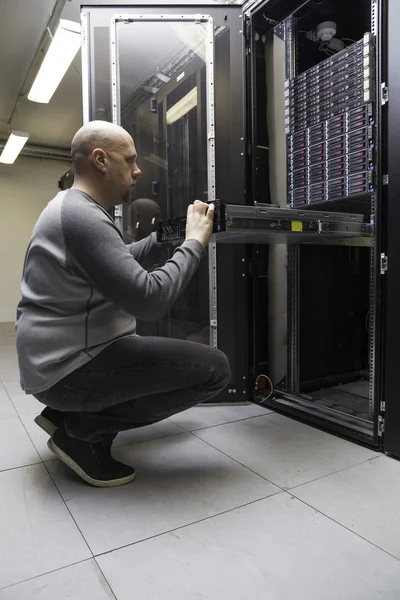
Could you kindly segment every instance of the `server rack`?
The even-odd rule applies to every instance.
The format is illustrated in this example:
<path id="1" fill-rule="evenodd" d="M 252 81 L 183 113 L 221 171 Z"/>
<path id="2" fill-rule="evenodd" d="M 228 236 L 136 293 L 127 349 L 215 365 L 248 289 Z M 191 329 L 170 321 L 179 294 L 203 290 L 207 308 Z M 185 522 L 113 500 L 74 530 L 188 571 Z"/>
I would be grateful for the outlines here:
<path id="1" fill-rule="evenodd" d="M 84 33 L 83 60 L 85 119 L 104 118 L 121 124 L 137 138 L 139 155 L 144 173 L 137 183 L 138 195 L 155 200 L 160 204 L 164 218 L 175 216 L 186 210 L 186 205 L 196 197 L 206 200 L 216 197 L 222 201 L 243 204 L 245 199 L 244 46 L 242 7 L 216 6 L 175 6 L 163 1 L 156 5 L 132 6 L 125 2 L 113 7 L 101 2 L 88 2 L 81 8 Z M 154 324 L 139 323 L 140 334 L 181 337 L 218 347 L 229 356 L 233 380 L 217 402 L 224 404 L 246 403 L 249 397 L 248 358 L 248 324 L 242 313 L 247 313 L 248 295 L 247 249 L 245 245 L 227 245 L 218 249 L 211 243 L 207 257 L 191 284 L 167 316 Z M 192 99 L 196 88 L 195 109 L 171 126 L 167 123 L 168 111 L 174 106 Z M 130 68 L 132 58 L 140 53 L 140 81 L 131 84 L 135 71 Z M 129 218 L 128 212 L 117 207 L 115 218 L 123 230 Z M 156 56 L 155 62 L 144 72 L 142 67 L 148 56 Z M 165 247 L 160 262 L 169 257 L 174 248 Z M 196 149 L 195 137 L 204 154 L 200 156 Z M 192 42 L 200 36 L 200 49 Z M 154 46 L 158 37 L 160 49 Z M 188 152 L 180 152 L 183 145 Z"/>
<path id="2" fill-rule="evenodd" d="M 230 26 L 229 42 L 224 53 L 230 60 L 223 73 L 229 75 L 224 91 L 215 89 L 218 98 L 216 152 L 214 167 L 209 161 L 208 172 L 215 167 L 215 176 L 230 183 L 229 175 L 233 173 L 242 182 L 229 188 L 238 206 L 232 206 L 227 196 L 221 198 L 228 205 L 229 225 L 223 235 L 216 234 L 211 247 L 209 290 L 211 324 L 218 332 L 209 339 L 228 353 L 236 375 L 220 403 L 260 400 L 266 394 L 265 405 L 339 434 L 376 447 L 383 447 L 385 405 L 382 393 L 383 365 L 384 285 L 386 269 L 385 222 L 385 188 L 380 185 L 388 171 L 385 162 L 386 77 L 385 70 L 385 21 L 387 14 L 385 0 L 359 0 L 369 11 L 368 24 L 352 43 L 324 61 L 307 59 L 307 48 L 298 49 L 297 17 L 333 4 L 329 0 L 319 3 L 290 0 L 270 0 L 251 5 L 249 10 L 236 6 L 209 6 L 172 7 L 162 3 L 133 7 L 123 0 L 114 8 L 98 0 L 83 5 L 84 44 L 83 49 L 84 103 L 86 118 L 95 118 L 100 94 L 96 82 L 97 46 L 114 40 L 101 37 L 116 15 L 128 23 L 131 14 L 148 16 L 185 14 L 196 21 L 208 14 L 219 27 Z M 364 307 L 355 290 L 357 282 L 367 283 L 368 333 L 358 333 L 357 376 L 369 378 L 366 420 L 318 401 L 318 384 L 326 395 L 330 387 L 354 384 L 354 372 L 325 374 L 320 381 L 305 381 L 304 375 L 313 359 L 304 342 L 304 325 L 309 317 L 300 306 L 307 272 L 333 259 L 335 276 L 345 272 L 342 282 L 352 293 L 350 309 L 361 313 Z M 259 45 L 274 36 L 284 43 L 285 81 L 280 98 L 287 110 L 284 154 L 287 158 L 284 194 L 282 185 L 271 180 L 270 163 L 274 141 L 262 104 L 272 100 L 266 91 L 265 57 Z M 272 360 L 269 309 L 274 282 L 280 280 L 287 260 L 287 269 L 282 294 L 287 300 L 287 348 L 285 376 L 274 382 L 274 395 L 262 387 Z M 311 223 L 320 224 L 333 213 L 338 213 L 337 220 L 356 214 L 368 235 L 333 236 L 329 241 L 307 230 Z M 106 111 L 110 120 L 117 109 L 118 99 L 114 96 Z M 237 133 L 233 145 L 226 135 L 228 126 Z M 236 107 L 230 121 L 223 118 L 230 105 Z M 116 89 L 120 82 L 110 76 L 109 89 Z M 278 191 L 279 203 L 272 202 L 272 196 Z M 216 199 L 224 187 L 217 183 Z M 179 217 L 181 213 L 171 212 L 168 217 Z M 235 351 L 228 352 L 235 338 Z M 310 357 L 302 364 L 300 355 Z M 217 303 L 213 301 L 213 287 L 217 296 Z M 284 210 L 278 219 L 276 210 Z M 314 217 L 319 210 L 323 217 Z"/>
<path id="3" fill-rule="evenodd" d="M 320 21 L 337 20 L 339 29 L 348 16 L 344 3 L 271 1 L 258 4 L 249 17 L 251 53 L 257 61 L 261 39 L 279 38 L 284 48 L 284 80 L 287 172 L 287 204 L 293 209 L 359 211 L 374 227 L 371 249 L 350 258 L 341 252 L 292 246 L 287 251 L 287 371 L 276 386 L 275 394 L 265 402 L 268 406 L 373 446 L 382 447 L 385 405 L 382 398 L 383 351 L 382 347 L 383 313 L 382 309 L 385 266 L 384 216 L 385 190 L 381 185 L 382 176 L 387 170 L 385 163 L 385 120 L 384 47 L 386 43 L 384 24 L 387 13 L 383 2 L 358 2 L 359 18 L 363 31 L 349 23 L 358 36 L 325 56 L 317 54 L 322 46 L 316 36 L 316 26 Z M 318 298 L 327 308 L 318 306 L 311 292 L 312 273 L 317 274 L 338 305 L 337 288 L 345 285 L 348 292 L 348 309 L 360 314 L 368 308 L 365 333 L 357 330 L 356 318 L 347 321 L 357 342 L 352 344 L 351 336 L 339 330 L 346 317 L 344 310 L 333 306 L 333 299 L 321 293 Z M 337 353 L 321 350 L 325 363 L 317 354 L 316 347 L 324 346 L 314 331 L 326 328 L 337 347 Z M 348 402 L 347 390 L 358 385 L 358 379 L 368 391 L 368 400 Z M 256 97 L 251 106 L 257 110 L 257 84 L 254 67 L 249 88 Z M 337 286 L 331 286 L 322 269 L 331 269 L 330 279 L 336 278 Z M 259 195 L 260 182 L 254 174 L 253 179 Z M 256 158 L 253 162 L 253 173 L 257 173 Z M 268 192 L 266 202 L 275 200 Z M 363 294 L 357 292 L 357 285 L 363 288 Z M 329 320 L 333 320 L 335 329 L 329 327 Z M 256 363 L 256 375 L 262 372 Z"/>

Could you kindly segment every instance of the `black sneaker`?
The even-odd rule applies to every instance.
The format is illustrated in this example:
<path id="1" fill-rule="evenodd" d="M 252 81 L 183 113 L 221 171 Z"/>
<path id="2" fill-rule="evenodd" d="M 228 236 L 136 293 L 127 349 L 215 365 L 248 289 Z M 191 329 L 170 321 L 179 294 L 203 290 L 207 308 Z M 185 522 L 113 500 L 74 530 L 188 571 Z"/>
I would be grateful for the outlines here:
<path id="1" fill-rule="evenodd" d="M 66 413 L 61 411 L 56 410 L 49 407 L 46 407 L 41 414 L 37 416 L 34 420 L 35 423 L 45 431 L 48 435 L 52 436 L 65 419 Z"/>
<path id="2" fill-rule="evenodd" d="M 112 458 L 111 453 L 111 446 L 115 435 L 109 436 L 103 441 L 98 443 L 93 443 L 87 442 L 71 437 L 66 433 L 63 423 L 55 432 L 51 439 L 48 442 L 48 447 L 57 457 L 74 471 L 79 476 L 88 483 L 97 487 L 111 487 L 124 485 L 131 482 L 135 479 L 135 470 L 131 467 L 117 461 Z"/>

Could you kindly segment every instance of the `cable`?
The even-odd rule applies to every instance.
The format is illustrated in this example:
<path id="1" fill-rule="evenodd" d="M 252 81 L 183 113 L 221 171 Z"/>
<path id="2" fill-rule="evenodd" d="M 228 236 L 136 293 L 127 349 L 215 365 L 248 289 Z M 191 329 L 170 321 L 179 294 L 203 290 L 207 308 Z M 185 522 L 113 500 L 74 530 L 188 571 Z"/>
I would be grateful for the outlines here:
<path id="1" fill-rule="evenodd" d="M 279 22 L 275 20 L 267 17 L 263 12 L 262 15 L 266 22 L 271 25 L 277 25 L 278 23 Z"/>
<path id="2" fill-rule="evenodd" d="M 341 41 L 347 41 L 352 43 L 356 43 L 356 40 L 349 38 L 341 38 L 340 37 Z"/>
<path id="3" fill-rule="evenodd" d="M 321 42 L 319 46 L 318 50 L 324 53 L 328 56 L 333 56 L 335 53 L 336 52 L 328 47 L 328 42 Z"/>
<path id="4" fill-rule="evenodd" d="M 274 391 L 274 389 L 273 384 L 271 380 L 268 376 L 264 374 L 261 374 L 257 377 L 256 382 L 256 387 L 258 390 L 258 383 L 259 379 L 264 378 L 267 380 L 270 386 L 270 391 L 266 397 L 262 398 L 262 399 L 260 402 L 261 405 L 263 403 L 271 397 Z"/>

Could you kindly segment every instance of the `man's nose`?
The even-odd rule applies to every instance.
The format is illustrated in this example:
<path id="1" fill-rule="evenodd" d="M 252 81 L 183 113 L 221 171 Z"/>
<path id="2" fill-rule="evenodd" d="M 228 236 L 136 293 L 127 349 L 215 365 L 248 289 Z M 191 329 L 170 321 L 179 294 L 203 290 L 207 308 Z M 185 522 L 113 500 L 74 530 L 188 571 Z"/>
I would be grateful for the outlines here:
<path id="1" fill-rule="evenodd" d="M 136 164 L 133 171 L 134 176 L 136 177 L 140 175 L 142 173 L 140 169 Z"/>

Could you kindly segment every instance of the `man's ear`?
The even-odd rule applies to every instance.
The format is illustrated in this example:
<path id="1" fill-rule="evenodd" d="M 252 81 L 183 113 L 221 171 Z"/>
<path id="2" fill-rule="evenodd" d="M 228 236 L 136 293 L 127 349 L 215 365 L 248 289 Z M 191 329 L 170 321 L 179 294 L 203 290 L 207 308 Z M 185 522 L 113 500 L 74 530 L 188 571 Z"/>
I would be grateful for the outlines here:
<path id="1" fill-rule="evenodd" d="M 93 164 L 99 171 L 104 173 L 106 170 L 106 155 L 104 151 L 104 150 L 97 148 L 93 150 L 92 155 Z"/>

